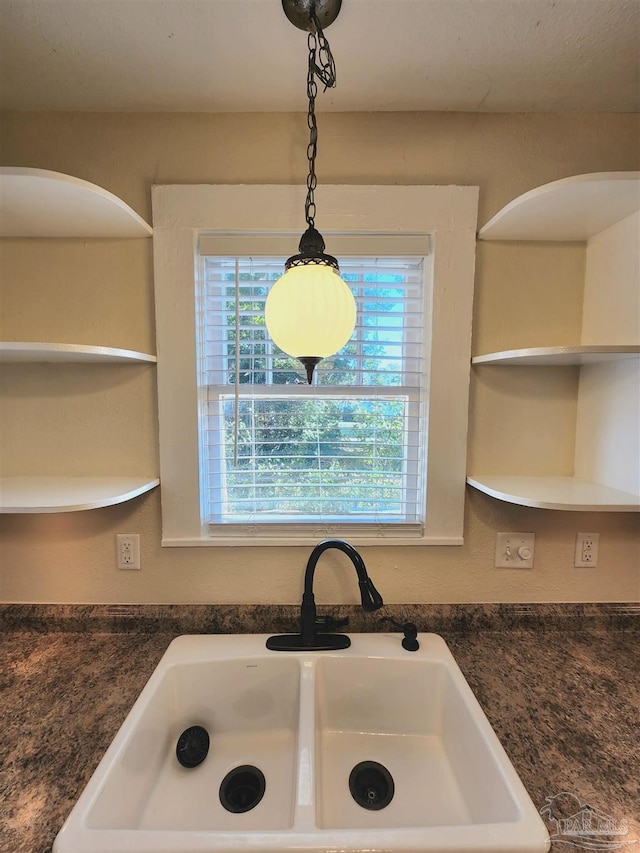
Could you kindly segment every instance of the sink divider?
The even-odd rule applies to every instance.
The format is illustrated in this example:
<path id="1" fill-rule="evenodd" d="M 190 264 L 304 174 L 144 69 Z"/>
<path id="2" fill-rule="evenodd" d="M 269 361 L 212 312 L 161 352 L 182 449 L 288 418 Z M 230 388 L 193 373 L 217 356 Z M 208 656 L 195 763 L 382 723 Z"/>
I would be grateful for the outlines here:
<path id="1" fill-rule="evenodd" d="M 316 828 L 316 813 L 315 734 L 315 687 L 316 665 L 314 660 L 302 659 L 300 663 L 299 724 L 297 754 L 296 788 L 293 821 L 294 829 L 302 831 Z"/>

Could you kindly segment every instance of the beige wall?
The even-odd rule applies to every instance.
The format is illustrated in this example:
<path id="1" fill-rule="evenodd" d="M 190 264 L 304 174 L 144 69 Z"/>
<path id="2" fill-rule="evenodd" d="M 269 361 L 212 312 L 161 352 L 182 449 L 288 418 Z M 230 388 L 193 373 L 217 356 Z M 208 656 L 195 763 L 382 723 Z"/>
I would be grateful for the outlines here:
<path id="1" fill-rule="evenodd" d="M 124 505 L 87 512 L 37 516 L 3 516 L 0 520 L 0 600 L 19 602 L 131 602 L 298 603 L 307 549 L 160 548 L 160 500 L 157 492 Z M 638 117 L 625 115 L 485 115 L 441 114 L 321 114 L 318 168 L 320 183 L 480 185 L 480 224 L 513 197 L 533 187 L 575 173 L 638 169 Z M 590 514 L 533 510 L 499 502 L 468 489 L 464 547 L 362 549 L 373 578 L 388 602 L 614 601 L 640 599 L 638 517 L 634 514 Z M 16 113 L 3 116 L 1 163 L 53 169 L 93 181 L 121 197 L 149 220 L 151 186 L 155 183 L 295 183 L 305 181 L 306 126 L 302 115 L 214 115 L 40 114 Z M 5 472 L 25 471 L 28 463 L 16 449 L 32 446 L 30 468 L 55 473 L 103 473 L 124 461 L 137 473 L 157 464 L 153 368 L 21 367 L 3 372 L 5 403 L 0 411 Z M 0 335 L 5 339 L 67 341 L 146 349 L 153 347 L 152 267 L 149 244 L 32 243 L 28 254 L 17 240 L 3 245 Z M 580 343 L 584 250 L 577 246 L 478 245 L 473 352 L 531 345 Z M 543 384 L 534 372 L 515 379 L 513 371 L 488 368 L 472 377 L 469 465 L 474 472 L 570 473 L 574 442 L 577 372 L 572 369 L 553 370 Z M 535 531 L 536 555 L 534 570 L 493 569 L 495 532 Z M 317 602 L 357 602 L 356 586 L 340 555 L 327 554 L 317 578 Z M 114 533 L 141 533 L 143 571 L 116 571 Z M 600 532 L 599 563 L 597 569 L 573 569 L 574 536 L 577 531 Z"/>

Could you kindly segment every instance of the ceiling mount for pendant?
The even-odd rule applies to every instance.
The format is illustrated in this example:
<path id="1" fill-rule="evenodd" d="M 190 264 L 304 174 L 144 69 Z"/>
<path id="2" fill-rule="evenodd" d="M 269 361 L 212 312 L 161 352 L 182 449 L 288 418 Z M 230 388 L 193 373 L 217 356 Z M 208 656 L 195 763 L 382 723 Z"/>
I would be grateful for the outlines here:
<path id="1" fill-rule="evenodd" d="M 337 17 L 341 8 L 342 0 L 282 0 L 283 9 L 290 22 L 300 29 L 310 31 L 310 23 L 314 13 L 322 29 L 326 29 Z"/>

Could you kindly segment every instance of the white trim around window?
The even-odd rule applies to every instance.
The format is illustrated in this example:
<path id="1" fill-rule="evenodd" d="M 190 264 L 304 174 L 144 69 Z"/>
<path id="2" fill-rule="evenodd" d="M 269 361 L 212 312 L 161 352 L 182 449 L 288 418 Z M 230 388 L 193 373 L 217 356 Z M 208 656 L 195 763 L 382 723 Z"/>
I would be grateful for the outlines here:
<path id="1" fill-rule="evenodd" d="M 257 240 L 290 238 L 290 254 L 295 253 L 303 226 L 304 188 L 298 186 L 174 185 L 153 187 L 154 260 L 157 339 L 163 546 L 253 545 L 311 545 L 334 532 L 318 524 L 265 537 L 254 525 L 234 536 L 212 537 L 201 517 L 196 340 L 195 278 L 198 274 L 198 242 L 203 234 L 255 236 Z M 478 195 L 478 187 L 364 186 L 323 186 L 317 190 L 318 226 L 332 252 L 330 234 L 361 235 L 369 239 L 379 233 L 387 242 L 395 236 L 428 235 L 433 251 L 433 290 L 427 310 L 431 341 L 427 441 L 427 512 L 420 536 L 403 537 L 376 525 L 356 531 L 349 538 L 355 545 L 458 545 L 463 543 L 463 528 L 472 308 Z"/>

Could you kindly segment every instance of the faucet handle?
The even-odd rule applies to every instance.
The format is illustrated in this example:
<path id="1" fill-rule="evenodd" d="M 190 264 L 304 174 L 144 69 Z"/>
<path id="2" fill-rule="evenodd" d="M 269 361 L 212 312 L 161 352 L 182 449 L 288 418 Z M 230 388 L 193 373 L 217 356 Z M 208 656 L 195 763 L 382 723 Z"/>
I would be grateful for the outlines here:
<path id="1" fill-rule="evenodd" d="M 317 627 L 325 628 L 330 631 L 347 626 L 349 622 L 349 616 L 341 619 L 337 619 L 327 614 L 326 616 L 316 617 L 315 623 Z"/>

